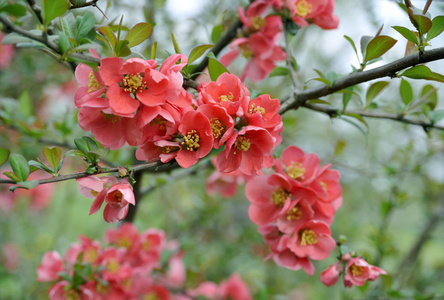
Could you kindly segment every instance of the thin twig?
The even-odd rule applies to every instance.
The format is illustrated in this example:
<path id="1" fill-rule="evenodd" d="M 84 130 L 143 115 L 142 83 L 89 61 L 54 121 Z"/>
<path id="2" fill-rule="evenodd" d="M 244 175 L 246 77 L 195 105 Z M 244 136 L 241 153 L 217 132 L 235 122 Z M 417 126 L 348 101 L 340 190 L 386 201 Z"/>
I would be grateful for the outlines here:
<path id="1" fill-rule="evenodd" d="M 301 89 L 301 86 L 297 78 L 297 75 L 295 71 L 293 66 L 292 55 L 288 37 L 288 32 L 286 28 L 285 23 L 283 27 L 283 32 L 285 44 L 286 58 L 288 67 L 290 74 L 291 79 L 295 88 L 295 92 Z"/>

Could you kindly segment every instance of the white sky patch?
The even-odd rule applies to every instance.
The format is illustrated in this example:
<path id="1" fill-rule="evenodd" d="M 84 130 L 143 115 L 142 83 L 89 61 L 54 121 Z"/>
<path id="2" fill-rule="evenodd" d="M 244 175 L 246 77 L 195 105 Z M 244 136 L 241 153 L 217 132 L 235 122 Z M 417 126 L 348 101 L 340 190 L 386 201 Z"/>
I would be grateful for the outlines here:
<path id="1" fill-rule="evenodd" d="M 182 19 L 191 18 L 196 16 L 200 14 L 202 9 L 207 1 L 208 0 L 201 0 L 197 1 L 193 0 L 168 0 L 166 3 L 166 9 L 170 12 L 172 19 Z"/>

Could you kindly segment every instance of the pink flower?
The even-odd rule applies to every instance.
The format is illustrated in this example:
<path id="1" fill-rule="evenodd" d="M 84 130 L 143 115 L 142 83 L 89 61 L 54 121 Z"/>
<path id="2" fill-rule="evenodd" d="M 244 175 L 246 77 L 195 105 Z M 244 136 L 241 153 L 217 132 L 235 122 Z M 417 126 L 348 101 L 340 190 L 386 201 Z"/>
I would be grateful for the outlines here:
<path id="1" fill-rule="evenodd" d="M 370 265 L 363 259 L 358 256 L 349 260 L 346 267 L 345 271 L 344 282 L 344 286 L 349 287 L 354 285 L 361 286 L 365 284 L 366 280 L 374 281 L 378 278 L 380 274 L 387 274 L 384 270 L 375 266 Z"/>
<path id="2" fill-rule="evenodd" d="M 139 234 L 137 228 L 131 223 L 125 223 L 116 229 L 108 229 L 105 234 L 105 241 L 110 244 L 114 245 L 117 247 L 122 247 L 127 249 L 128 253 L 132 253 L 139 244 Z"/>
<path id="3" fill-rule="evenodd" d="M 92 300 L 94 296 L 94 292 L 89 288 L 83 285 L 77 290 L 73 288 L 66 288 L 69 286 L 69 282 L 64 280 L 57 283 L 50 288 L 49 293 L 49 300 L 62 300 L 71 299 L 88 300 Z"/>
<path id="4" fill-rule="evenodd" d="M 231 197 L 235 195 L 237 191 L 237 186 L 242 184 L 246 181 L 253 177 L 252 176 L 243 174 L 242 172 L 238 170 L 228 173 L 223 173 L 216 170 L 208 177 L 206 185 L 206 190 L 207 194 L 212 195 L 219 193 L 223 197 Z M 214 167 L 216 163 L 216 156 L 212 161 Z"/>
<path id="5" fill-rule="evenodd" d="M 250 300 L 252 299 L 248 288 L 242 280 L 238 274 L 233 274 L 226 280 L 221 283 L 219 287 L 219 294 L 222 299 L 243 300 Z"/>
<path id="6" fill-rule="evenodd" d="M 292 16 L 293 21 L 298 25 L 303 27 L 309 25 L 309 21 L 319 26 L 324 29 L 333 29 L 338 27 L 339 21 L 337 16 L 332 15 L 334 6 L 334 0 L 286 0 L 286 4 L 289 9 Z"/>
<path id="7" fill-rule="evenodd" d="M 243 112 L 248 124 L 268 129 L 271 129 L 279 125 L 282 121 L 280 114 L 278 113 L 280 108 L 280 101 L 277 99 L 271 99 L 269 95 L 265 94 L 258 97 L 249 101 L 245 98 L 242 104 Z"/>
<path id="8" fill-rule="evenodd" d="M 104 199 L 107 204 L 104 211 L 103 215 L 106 222 L 111 223 L 119 222 L 125 218 L 128 212 L 129 204 L 135 205 L 135 200 L 132 187 L 129 183 L 128 179 L 124 178 L 118 183 L 113 184 L 108 190 L 105 195 Z"/>
<path id="9" fill-rule="evenodd" d="M 274 146 L 274 142 L 272 137 L 268 131 L 262 128 L 254 126 L 246 126 L 240 131 L 232 136 L 226 143 L 226 147 L 224 151 L 218 154 L 217 159 L 217 169 L 221 172 L 231 172 L 238 169 L 245 174 L 250 175 L 260 173 L 264 162 L 264 157 L 272 153 Z"/>
<path id="10" fill-rule="evenodd" d="M 60 279 L 58 273 L 64 271 L 63 263 L 59 253 L 55 251 L 45 253 L 42 259 L 42 262 L 38 268 L 37 273 L 38 277 L 37 278 L 38 281 L 52 281 Z"/>
<path id="11" fill-rule="evenodd" d="M 295 146 L 291 146 L 286 148 L 283 152 L 281 159 L 276 159 L 275 163 L 275 167 L 278 172 L 287 176 L 291 179 L 294 184 L 299 185 L 305 185 L 311 183 L 317 174 L 319 166 L 319 159 L 316 154 L 306 154 L 300 149 Z"/>
<path id="12" fill-rule="evenodd" d="M 102 249 L 101 244 L 97 241 L 92 240 L 85 236 L 80 236 L 79 239 L 81 242 L 80 244 L 76 243 L 71 246 L 67 251 L 65 255 L 65 261 L 69 263 L 74 266 L 77 261 L 79 254 L 82 253 L 83 257 L 82 262 L 88 262 L 93 265 L 97 265 L 100 261 L 100 257 L 102 253 Z"/>
<path id="13" fill-rule="evenodd" d="M 248 34 L 260 31 L 262 33 L 273 42 L 279 39 L 280 35 L 282 31 L 282 21 L 280 16 L 274 16 L 272 15 L 263 17 L 266 13 L 269 6 L 266 0 L 260 0 L 254 2 L 248 7 L 246 11 L 241 7 L 238 9 L 239 17 L 242 22 L 246 28 L 245 33 Z"/>
<path id="14" fill-rule="evenodd" d="M 234 129 L 234 121 L 232 117 L 228 114 L 225 108 L 220 106 L 208 104 L 204 104 L 198 107 L 197 111 L 201 112 L 206 115 L 210 122 L 211 126 L 212 132 L 214 139 L 213 148 L 217 149 L 221 146 L 232 136 Z"/>
<path id="15" fill-rule="evenodd" d="M 0 32 L 0 69 L 4 69 L 8 67 L 15 53 L 15 49 L 14 45 L 4 44 L 2 44 L 2 41 L 5 35 L 3 32 Z"/>
<path id="16" fill-rule="evenodd" d="M 183 136 L 183 141 L 181 144 L 181 148 L 178 152 L 176 158 L 177 163 L 184 168 L 188 168 L 193 165 L 196 164 L 199 159 L 205 157 L 211 150 L 213 146 L 213 135 L 210 122 L 206 116 L 202 112 L 194 111 L 188 111 L 183 117 L 180 125 L 179 126 L 179 131 Z"/>
<path id="17" fill-rule="evenodd" d="M 299 227 L 291 238 L 288 245 L 291 251 L 300 257 L 307 257 L 316 260 L 326 259 L 330 253 L 336 246 L 336 242 L 331 236 L 331 230 L 324 222 L 311 220 Z"/>
<path id="18" fill-rule="evenodd" d="M 320 281 L 329 287 L 333 285 L 338 281 L 339 277 L 342 272 L 342 262 L 337 262 L 336 264 L 332 265 L 322 272 L 320 276 Z"/>

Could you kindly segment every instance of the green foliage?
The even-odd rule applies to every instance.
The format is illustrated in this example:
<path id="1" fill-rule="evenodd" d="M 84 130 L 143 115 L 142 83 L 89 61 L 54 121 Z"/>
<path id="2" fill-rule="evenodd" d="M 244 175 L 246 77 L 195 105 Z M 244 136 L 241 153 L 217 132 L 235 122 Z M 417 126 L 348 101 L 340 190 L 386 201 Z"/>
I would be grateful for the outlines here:
<path id="1" fill-rule="evenodd" d="M 387 81 L 380 81 L 373 83 L 368 89 L 366 95 L 366 107 L 389 85 L 389 82 Z"/>
<path id="2" fill-rule="evenodd" d="M 408 105 L 413 99 L 413 90 L 409 82 L 403 79 L 401 80 L 400 89 L 400 93 L 402 100 L 405 105 Z"/>
<path id="3" fill-rule="evenodd" d="M 147 39 L 151 36 L 153 30 L 153 26 L 149 23 L 143 22 L 145 23 L 139 23 L 137 24 L 132 28 L 130 30 L 127 34 L 125 38 L 125 40 L 129 41 L 128 46 L 130 48 L 131 48 L 138 45 Z"/>
<path id="4" fill-rule="evenodd" d="M 10 152 L 8 149 L 4 148 L 0 148 L 0 166 L 2 165 L 8 160 Z"/>
<path id="5" fill-rule="evenodd" d="M 71 5 L 69 1 L 67 0 L 42 0 L 42 7 L 44 26 L 47 26 L 51 21 L 57 17 L 61 16 L 69 9 Z"/>
<path id="6" fill-rule="evenodd" d="M 13 153 L 9 157 L 9 162 L 11 166 L 12 170 L 20 181 L 25 182 L 28 177 L 30 173 L 30 169 L 29 165 L 27 161 L 22 155 Z"/>
<path id="7" fill-rule="evenodd" d="M 206 45 L 201 45 L 194 48 L 193 49 L 188 57 L 188 65 L 190 65 L 199 58 L 209 49 L 215 45 L 211 44 L 204 44 Z"/>
<path id="8" fill-rule="evenodd" d="M 388 36 L 377 36 L 370 40 L 365 49 L 366 49 L 364 57 L 364 63 L 368 63 L 370 61 L 380 57 L 390 49 L 396 44 L 397 40 L 394 39 Z"/>
<path id="9" fill-rule="evenodd" d="M 211 53 L 207 56 L 209 57 L 208 68 L 209 74 L 212 81 L 216 81 L 217 79 L 221 74 L 226 72 L 229 73 L 225 66 L 217 60 L 213 53 Z"/>

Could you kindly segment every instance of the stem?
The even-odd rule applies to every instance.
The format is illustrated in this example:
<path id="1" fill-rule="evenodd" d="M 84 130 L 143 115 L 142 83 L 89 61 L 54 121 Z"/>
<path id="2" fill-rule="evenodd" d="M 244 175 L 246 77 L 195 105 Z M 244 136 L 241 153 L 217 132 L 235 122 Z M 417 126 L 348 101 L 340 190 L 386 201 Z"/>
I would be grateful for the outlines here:
<path id="1" fill-rule="evenodd" d="M 296 94 L 296 90 L 300 90 L 301 86 L 297 78 L 297 75 L 294 69 L 292 59 L 292 55 L 289 43 L 288 34 L 285 23 L 283 27 L 283 32 L 285 43 L 286 58 L 288 67 L 290 74 L 291 79 L 295 88 L 295 92 Z"/>

